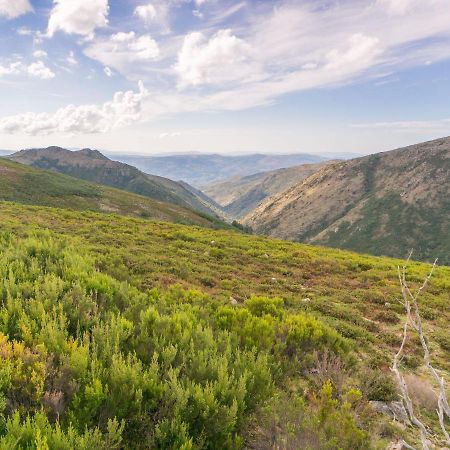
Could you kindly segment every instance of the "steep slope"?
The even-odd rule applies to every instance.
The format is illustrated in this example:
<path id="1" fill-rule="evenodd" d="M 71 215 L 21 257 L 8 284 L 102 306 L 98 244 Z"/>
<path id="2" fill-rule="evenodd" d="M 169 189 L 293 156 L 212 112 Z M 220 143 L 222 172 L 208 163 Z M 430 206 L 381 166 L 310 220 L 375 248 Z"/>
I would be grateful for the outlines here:
<path id="1" fill-rule="evenodd" d="M 224 210 L 222 206 L 213 199 L 207 195 L 202 191 L 183 181 L 179 181 L 179 185 L 180 184 L 192 193 L 198 198 L 202 201 L 204 201 L 208 206 L 210 208 L 220 217 L 226 217 L 227 215 Z M 229 219 L 231 220 L 231 216 Z"/>
<path id="2" fill-rule="evenodd" d="M 243 177 L 235 177 L 219 182 L 208 185 L 201 189 L 205 194 L 219 203 L 226 213 L 235 218 L 240 218 L 248 214 L 260 203 L 268 197 L 277 194 L 302 181 L 323 167 L 336 161 L 329 161 L 321 163 L 313 164 L 307 164 L 260 173 Z"/>
<path id="3" fill-rule="evenodd" d="M 400 261 L 222 231 L 99 214 L 0 202 L 0 353 L 3 403 L 0 448 L 51 448 L 213 449 L 244 448 L 293 448 L 364 450 L 388 448 L 391 442 L 404 439 L 417 449 L 418 433 L 412 426 L 401 426 L 373 410 L 370 401 L 389 402 L 398 398 L 389 367 L 401 341 L 404 312 L 399 302 L 397 267 Z M 424 328 L 432 350 L 431 361 L 448 384 L 450 364 L 448 292 L 450 267 L 437 267 L 420 301 Z M 428 425 L 433 443 L 442 448 L 433 384 L 427 382 L 420 341 L 408 338 L 404 360 L 409 384 L 428 394 L 417 398 L 416 414 Z M 431 266 L 411 261 L 406 272 L 412 289 L 418 288 Z"/>
<path id="4" fill-rule="evenodd" d="M 414 247 L 416 258 L 428 260 L 438 256 L 442 263 L 450 264 L 450 137 L 429 142 L 331 165 L 322 169 L 302 182 L 264 202 L 244 219 L 244 223 L 252 227 L 256 232 L 287 239 L 343 248 L 379 255 L 403 256 Z"/>
<path id="5" fill-rule="evenodd" d="M 38 168 L 50 170 L 97 183 L 128 191 L 157 200 L 189 208 L 208 214 L 215 215 L 205 200 L 199 198 L 180 184 L 171 180 L 157 176 L 146 174 L 132 166 L 111 160 L 96 150 L 85 149 L 78 151 L 71 151 L 58 147 L 47 147 L 49 148 L 23 150 L 12 155 L 9 158 L 20 163 L 29 165 Z"/>
<path id="6" fill-rule="evenodd" d="M 176 205 L 156 201 L 142 196 L 92 183 L 49 171 L 34 168 L 0 157 L 0 201 L 8 201 L 36 205 L 41 205 L 103 212 L 120 214 L 151 219 L 164 220 L 180 223 L 217 227 L 227 226 L 221 222 L 210 217 Z"/>
<path id="7" fill-rule="evenodd" d="M 319 156 L 306 154 L 274 155 L 257 154 L 234 156 L 228 156 L 215 154 L 193 155 L 153 156 L 123 155 L 111 155 L 111 158 L 130 164 L 145 172 L 184 181 L 196 187 L 200 188 L 210 183 L 236 176 L 244 176 L 266 171 L 303 164 L 320 162 L 326 159 Z"/>

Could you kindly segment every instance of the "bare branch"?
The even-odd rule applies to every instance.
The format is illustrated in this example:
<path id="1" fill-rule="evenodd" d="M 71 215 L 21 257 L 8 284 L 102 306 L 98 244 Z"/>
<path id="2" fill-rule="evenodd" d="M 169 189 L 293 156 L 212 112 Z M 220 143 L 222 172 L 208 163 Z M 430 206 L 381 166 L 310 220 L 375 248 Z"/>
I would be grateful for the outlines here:
<path id="1" fill-rule="evenodd" d="M 445 407 L 444 404 L 446 400 L 445 396 L 442 394 L 442 390 L 441 392 L 438 401 L 438 408 L 437 412 L 441 428 L 444 435 L 448 444 L 450 444 L 450 436 L 445 427 L 444 416 Z"/>
<path id="2" fill-rule="evenodd" d="M 398 274 L 403 301 L 401 304 L 405 307 L 406 317 L 404 328 L 402 343 L 398 352 L 395 356 L 392 369 L 396 375 L 401 394 L 412 423 L 419 428 L 421 437 L 422 445 L 424 449 L 428 448 L 427 432 L 423 424 L 414 415 L 411 398 L 410 398 L 405 381 L 398 368 L 398 364 L 401 359 L 401 355 L 406 341 L 408 325 L 417 333 L 424 353 L 424 362 L 439 387 L 439 391 L 438 408 L 437 412 L 441 428 L 447 442 L 450 444 L 450 438 L 445 426 L 445 415 L 450 418 L 450 409 L 446 395 L 444 380 L 438 373 L 431 363 L 431 357 L 428 345 L 425 338 L 420 311 L 418 303 L 418 299 L 427 287 L 437 264 L 437 258 L 433 264 L 431 270 L 418 290 L 413 294 L 406 281 L 406 263 L 403 267 L 403 271 L 398 265 Z M 408 256 L 407 263 L 412 254 L 412 250 Z M 412 311 L 411 304 L 414 309 L 414 314 Z"/>
<path id="3" fill-rule="evenodd" d="M 407 443 L 403 440 L 401 441 L 401 445 L 405 448 L 409 450 L 416 450 L 416 449 Z"/>
<path id="4" fill-rule="evenodd" d="M 391 369 L 395 374 L 401 394 L 402 401 L 408 414 L 412 424 L 419 428 L 422 445 L 423 450 L 429 450 L 428 439 L 427 440 L 428 434 L 424 424 L 414 415 L 413 403 L 408 391 L 407 385 L 405 380 L 398 367 L 399 362 L 407 339 L 408 323 L 408 318 L 405 322 L 403 330 L 403 336 L 401 345 L 398 351 L 394 357 L 393 364 Z"/>

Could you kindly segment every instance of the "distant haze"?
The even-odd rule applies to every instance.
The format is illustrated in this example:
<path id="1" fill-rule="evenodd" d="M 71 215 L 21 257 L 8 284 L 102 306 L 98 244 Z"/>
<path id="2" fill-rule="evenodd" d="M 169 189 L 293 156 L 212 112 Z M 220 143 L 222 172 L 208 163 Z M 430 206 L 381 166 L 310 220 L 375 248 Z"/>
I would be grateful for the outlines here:
<path id="1" fill-rule="evenodd" d="M 239 176 L 250 175 L 261 172 L 303 164 L 322 162 L 327 158 L 316 155 L 304 154 L 280 155 L 273 155 L 255 154 L 235 156 L 227 156 L 216 154 L 187 154 L 167 156 L 149 156 L 108 154 L 111 158 L 135 166 L 144 172 L 170 178 L 174 180 L 182 180 L 197 187 L 201 187 L 208 183 L 239 175 Z"/>

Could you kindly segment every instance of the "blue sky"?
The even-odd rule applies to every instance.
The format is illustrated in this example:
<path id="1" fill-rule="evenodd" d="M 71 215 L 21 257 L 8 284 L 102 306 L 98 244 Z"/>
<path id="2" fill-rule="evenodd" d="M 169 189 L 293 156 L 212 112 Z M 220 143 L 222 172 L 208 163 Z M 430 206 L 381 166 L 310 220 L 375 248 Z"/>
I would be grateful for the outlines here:
<path id="1" fill-rule="evenodd" d="M 293 152 L 349 152 L 366 153 L 385 150 L 450 134 L 450 0 L 132 0 L 0 0 L 0 148 L 11 149 L 52 145 L 71 147 L 91 147 L 120 152 L 153 153 L 198 151 L 227 153 L 264 152 L 288 153 Z"/>

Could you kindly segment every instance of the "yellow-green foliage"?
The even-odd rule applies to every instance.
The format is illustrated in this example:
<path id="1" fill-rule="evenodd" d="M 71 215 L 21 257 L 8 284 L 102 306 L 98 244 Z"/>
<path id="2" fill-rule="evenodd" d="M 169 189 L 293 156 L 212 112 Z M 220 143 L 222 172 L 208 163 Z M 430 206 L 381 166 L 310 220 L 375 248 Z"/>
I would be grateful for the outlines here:
<path id="1" fill-rule="evenodd" d="M 300 359 L 310 350 L 326 346 L 336 353 L 346 350 L 345 341 L 325 325 L 304 313 L 293 315 L 280 309 L 282 300 L 253 296 L 245 306 L 235 308 L 219 304 L 200 292 L 177 289 L 141 291 L 126 282 L 121 282 L 96 270 L 92 259 L 48 233 L 41 233 L 23 240 L 5 233 L 0 240 L 0 299 L 2 303 L 0 322 L 1 391 L 3 426 L 2 438 L 5 445 L 15 439 L 25 448 L 80 448 L 96 441 L 100 449 L 114 437 L 132 448 L 235 448 L 242 444 L 239 432 L 244 419 L 272 393 L 278 364 L 292 365 L 292 357 Z"/>
<path id="2" fill-rule="evenodd" d="M 353 389 L 348 390 L 340 400 L 333 397 L 333 390 L 330 382 L 325 382 L 320 391 L 312 395 L 308 402 L 298 396 L 289 396 L 285 393 L 279 393 L 266 405 L 259 411 L 254 419 L 258 425 L 250 440 L 251 447 L 263 450 L 276 448 L 309 449 L 341 449 L 364 450 L 371 447 L 367 434 L 357 427 L 354 420 L 355 409 L 360 406 L 362 395 L 360 391 Z"/>
<path id="3" fill-rule="evenodd" d="M 281 395 L 287 413 L 292 405 L 289 433 L 301 442 L 320 423 L 317 439 L 332 448 L 369 448 L 370 422 L 363 412 L 368 399 L 382 400 L 395 398 L 389 378 L 376 384 L 362 382 L 369 378 L 360 366 L 371 366 L 370 379 L 379 380 L 380 370 L 388 374 L 389 360 L 398 343 L 402 310 L 395 303 L 398 292 L 395 261 L 238 234 L 120 217 L 0 204 L 1 231 L 0 242 L 0 448 L 15 445 L 20 448 L 136 448 L 191 449 L 241 448 L 251 442 L 256 430 L 266 433 L 272 428 L 262 412 L 267 406 L 274 418 L 283 414 L 272 407 Z M 427 315 L 425 326 L 434 329 L 433 359 L 446 377 L 449 359 L 445 336 L 448 319 L 449 268 L 438 268 L 422 301 Z M 408 275 L 418 285 L 430 267 L 413 262 Z M 315 363 L 324 354 L 332 354 L 339 371 Z M 334 389 L 332 394 L 327 383 L 321 391 L 311 379 L 315 375 L 322 380 L 330 379 Z M 417 350 L 419 344 L 412 341 L 410 350 Z M 293 416 L 303 418 L 301 423 L 293 421 Z"/>

